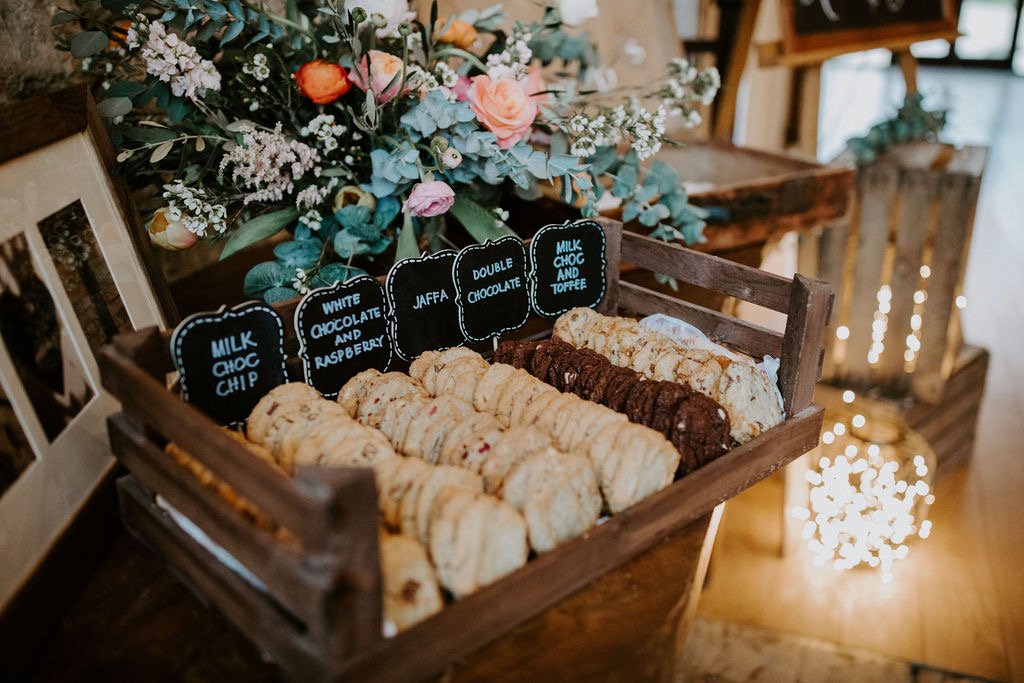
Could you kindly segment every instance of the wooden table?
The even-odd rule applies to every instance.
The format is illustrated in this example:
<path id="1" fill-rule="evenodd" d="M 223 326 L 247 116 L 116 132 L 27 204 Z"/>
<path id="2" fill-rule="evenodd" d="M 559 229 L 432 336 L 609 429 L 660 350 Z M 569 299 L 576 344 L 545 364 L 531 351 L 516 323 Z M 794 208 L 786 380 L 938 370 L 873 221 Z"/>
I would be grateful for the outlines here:
<path id="1" fill-rule="evenodd" d="M 670 680 L 680 657 L 705 576 L 722 506 L 498 640 L 464 661 L 453 665 L 445 678 L 451 681 L 623 681 Z M 277 667 L 262 658 L 256 648 L 219 614 L 205 606 L 166 568 L 161 560 L 125 532 L 114 542 L 57 631 L 45 645 L 28 680 L 38 682 L 144 681 L 237 682 L 281 680 Z"/>

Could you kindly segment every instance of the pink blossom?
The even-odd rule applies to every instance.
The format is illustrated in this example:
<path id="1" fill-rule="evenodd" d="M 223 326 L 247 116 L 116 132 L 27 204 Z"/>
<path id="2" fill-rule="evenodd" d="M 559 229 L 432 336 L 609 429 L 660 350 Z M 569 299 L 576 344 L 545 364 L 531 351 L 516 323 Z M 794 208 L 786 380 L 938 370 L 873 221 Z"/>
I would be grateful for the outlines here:
<path id="1" fill-rule="evenodd" d="M 464 75 L 459 75 L 457 82 L 450 88 L 455 95 L 457 101 L 467 101 L 469 96 L 469 90 L 472 82 L 470 78 Z"/>
<path id="2" fill-rule="evenodd" d="M 371 50 L 358 66 L 349 70 L 349 78 L 357 87 L 364 91 L 371 90 L 380 104 L 386 103 L 403 92 L 399 91 L 402 87 L 401 78 L 403 67 L 403 62 L 399 57 L 377 50 Z"/>
<path id="3" fill-rule="evenodd" d="M 423 217 L 434 217 L 446 213 L 454 203 L 455 197 L 453 189 L 446 183 L 442 181 L 429 181 L 416 184 L 404 204 L 403 209 L 408 215 Z"/>

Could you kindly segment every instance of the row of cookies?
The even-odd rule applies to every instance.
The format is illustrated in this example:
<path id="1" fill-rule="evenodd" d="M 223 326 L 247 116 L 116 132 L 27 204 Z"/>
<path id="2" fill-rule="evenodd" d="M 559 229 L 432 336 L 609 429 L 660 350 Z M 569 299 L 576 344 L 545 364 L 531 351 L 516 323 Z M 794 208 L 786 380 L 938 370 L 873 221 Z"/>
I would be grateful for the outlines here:
<path id="1" fill-rule="evenodd" d="M 619 512 L 672 483 L 680 458 L 679 452 L 660 434 L 644 426 L 632 423 L 623 415 L 569 393 L 563 393 L 525 371 L 503 363 L 489 364 L 478 354 L 462 346 L 440 352 L 426 352 L 410 365 L 410 372 L 432 396 L 455 396 L 471 402 L 477 410 L 494 415 L 504 427 L 531 425 L 548 435 L 560 451 L 585 453 L 593 466 L 606 507 L 613 513 Z"/>
<path id="2" fill-rule="evenodd" d="M 484 493 L 480 476 L 459 468 L 399 456 L 381 432 L 355 421 L 340 404 L 323 399 L 311 386 L 293 382 L 273 389 L 255 406 L 247 422 L 248 439 L 266 448 L 287 472 L 300 465 L 372 467 L 377 481 L 379 504 L 385 526 L 419 541 L 426 547 L 441 584 L 459 598 L 525 565 L 528 554 L 525 523 L 518 512 L 500 500 Z"/>
<path id="3" fill-rule="evenodd" d="M 648 380 L 633 370 L 614 365 L 603 355 L 588 349 L 579 349 L 559 339 L 554 338 L 541 341 L 508 341 L 500 344 L 494 353 L 493 362 L 506 363 L 525 370 L 561 391 L 571 393 L 626 415 L 633 422 L 647 426 L 659 432 L 672 442 L 681 455 L 679 474 L 684 474 L 720 456 L 729 450 L 731 443 L 727 413 L 713 399 L 675 382 Z"/>
<path id="4" fill-rule="evenodd" d="M 701 349 L 683 347 L 657 332 L 645 328 L 633 319 L 605 316 L 586 308 L 578 308 L 565 313 L 556 320 L 553 331 L 554 336 L 578 348 L 587 348 L 605 356 L 615 365 L 633 369 L 649 379 L 681 383 L 717 401 L 727 412 L 731 426 L 730 435 L 735 442 L 744 443 L 782 422 L 784 413 L 771 380 L 752 364 L 739 361 Z"/>
<path id="5" fill-rule="evenodd" d="M 586 456 L 555 451 L 548 435 L 528 425 L 505 429 L 493 415 L 478 412 L 472 404 L 458 397 L 442 396 L 431 398 L 420 384 L 410 376 L 397 372 L 382 373 L 371 369 L 358 374 L 347 382 L 339 393 L 338 403 L 362 424 L 378 429 L 398 452 L 436 464 L 456 466 L 481 477 L 484 491 L 500 497 L 520 512 L 526 521 L 530 546 L 541 554 L 583 533 L 597 521 L 601 507 L 601 498 L 593 470 Z"/>

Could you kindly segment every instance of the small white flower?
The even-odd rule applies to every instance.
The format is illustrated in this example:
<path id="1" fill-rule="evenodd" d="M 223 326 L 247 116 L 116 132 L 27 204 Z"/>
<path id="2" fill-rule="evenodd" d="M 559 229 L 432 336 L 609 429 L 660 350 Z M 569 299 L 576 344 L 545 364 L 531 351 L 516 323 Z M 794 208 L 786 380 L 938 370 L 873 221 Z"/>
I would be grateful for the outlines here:
<path id="1" fill-rule="evenodd" d="M 444 166 L 449 169 L 453 169 L 459 166 L 463 160 L 462 154 L 458 150 L 450 146 L 441 153 L 441 160 Z"/>

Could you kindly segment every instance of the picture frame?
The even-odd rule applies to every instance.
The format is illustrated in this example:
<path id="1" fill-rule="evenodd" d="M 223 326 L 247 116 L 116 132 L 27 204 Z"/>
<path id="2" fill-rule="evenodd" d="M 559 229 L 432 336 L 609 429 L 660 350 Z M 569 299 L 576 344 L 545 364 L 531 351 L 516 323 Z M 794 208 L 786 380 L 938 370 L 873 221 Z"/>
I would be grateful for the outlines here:
<path id="1" fill-rule="evenodd" d="M 114 465 L 106 433 L 106 418 L 117 409 L 117 402 L 102 389 L 96 355 L 117 334 L 153 325 L 168 326 L 179 318 L 166 283 L 155 262 L 147 235 L 123 181 L 113 176 L 114 152 L 87 86 L 80 86 L 0 107 L 0 312 L 0 618 L 30 582 L 81 511 L 109 484 Z"/>

